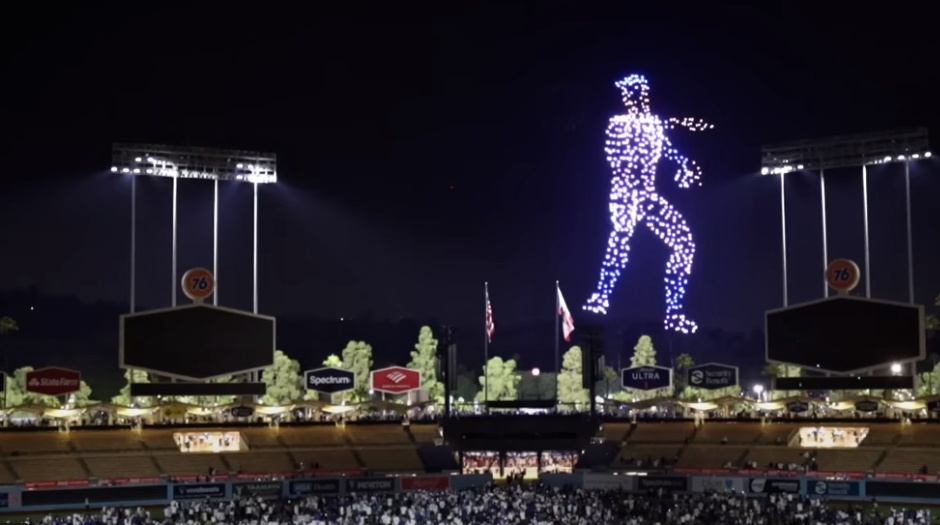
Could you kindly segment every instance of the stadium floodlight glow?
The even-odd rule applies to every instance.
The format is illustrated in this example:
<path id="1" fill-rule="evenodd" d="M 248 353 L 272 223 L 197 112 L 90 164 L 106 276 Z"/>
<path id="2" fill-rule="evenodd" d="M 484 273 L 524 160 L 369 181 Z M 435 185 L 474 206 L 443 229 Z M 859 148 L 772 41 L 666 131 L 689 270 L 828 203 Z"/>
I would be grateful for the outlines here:
<path id="1" fill-rule="evenodd" d="M 179 278 L 177 267 L 177 188 L 179 179 L 209 180 L 214 182 L 213 217 L 213 272 L 218 283 L 218 185 L 220 181 L 229 181 L 251 183 L 254 187 L 253 216 L 253 312 L 258 314 L 258 189 L 260 184 L 272 184 L 277 182 L 277 168 L 276 155 L 249 151 L 170 146 L 163 145 L 115 143 L 112 149 L 112 163 L 110 172 L 131 175 L 131 277 L 130 312 L 134 314 L 136 302 L 136 176 L 168 177 L 173 180 L 172 203 L 172 255 L 171 306 L 177 306 L 177 293 Z M 214 305 L 218 305 L 218 287 L 212 296 Z"/>
<path id="2" fill-rule="evenodd" d="M 648 81 L 644 76 L 633 74 L 615 83 L 621 92 L 626 114 L 614 116 L 608 123 L 605 151 L 613 173 L 609 204 L 613 229 L 609 236 L 607 248 L 596 289 L 583 307 L 587 311 L 599 314 L 607 314 L 610 296 L 628 260 L 631 239 L 638 225 L 644 225 L 659 237 L 672 251 L 667 262 L 665 276 L 666 311 L 664 320 L 665 328 L 683 333 L 694 333 L 698 326 L 683 312 L 683 303 L 695 253 L 695 245 L 691 231 L 683 217 L 655 188 L 657 164 L 662 157 L 679 165 L 674 180 L 681 189 L 700 185 L 701 171 L 698 165 L 677 151 L 665 132 L 680 127 L 692 131 L 710 130 L 715 126 L 694 118 L 662 118 L 651 113 Z"/>
<path id="3" fill-rule="evenodd" d="M 908 286 L 909 302 L 914 303 L 913 257 L 910 177 L 910 162 L 929 158 L 933 155 L 929 149 L 928 129 L 917 128 L 874 133 L 840 136 L 811 140 L 804 140 L 762 147 L 761 175 L 780 175 L 783 285 L 783 306 L 788 306 L 788 282 L 785 175 L 795 171 L 819 171 L 822 221 L 823 268 L 829 265 L 825 174 L 826 170 L 849 168 L 861 168 L 863 195 L 864 265 L 865 296 L 871 298 L 870 244 L 868 198 L 868 166 L 903 162 L 905 181 L 907 232 Z M 829 285 L 823 278 L 824 297 L 829 295 Z"/>

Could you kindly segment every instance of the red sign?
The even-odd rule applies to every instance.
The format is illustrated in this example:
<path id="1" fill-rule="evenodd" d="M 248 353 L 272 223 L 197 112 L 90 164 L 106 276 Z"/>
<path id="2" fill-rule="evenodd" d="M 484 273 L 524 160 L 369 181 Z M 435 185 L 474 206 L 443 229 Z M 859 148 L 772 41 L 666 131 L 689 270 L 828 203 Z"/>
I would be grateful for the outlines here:
<path id="1" fill-rule="evenodd" d="M 400 394 L 419 389 L 421 385 L 421 371 L 395 366 L 372 371 L 371 376 L 372 389 L 376 391 L 391 394 Z"/>
<path id="2" fill-rule="evenodd" d="M 414 491 L 418 490 L 435 491 L 441 491 L 450 489 L 450 476 L 422 476 L 420 477 L 405 477 L 401 478 L 401 489 L 404 491 Z"/>
<path id="3" fill-rule="evenodd" d="M 71 394 L 80 390 L 81 382 L 81 373 L 77 371 L 58 367 L 49 367 L 28 372 L 26 375 L 26 389 L 28 392 L 45 395 L 56 396 Z"/>

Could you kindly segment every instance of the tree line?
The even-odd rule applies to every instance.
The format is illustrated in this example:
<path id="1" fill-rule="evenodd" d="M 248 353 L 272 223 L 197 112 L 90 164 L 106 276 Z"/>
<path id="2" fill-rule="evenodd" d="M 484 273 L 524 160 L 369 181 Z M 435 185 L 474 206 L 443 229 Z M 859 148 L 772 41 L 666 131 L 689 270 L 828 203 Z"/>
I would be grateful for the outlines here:
<path id="1" fill-rule="evenodd" d="M 516 359 L 493 356 L 480 371 L 465 370 L 457 376 L 455 391 L 450 393 L 457 403 L 478 403 L 486 400 L 505 401 L 524 399 L 556 399 L 560 405 L 574 407 L 587 404 L 592 394 L 606 399 L 625 402 L 666 397 L 703 401 L 742 394 L 740 386 L 709 390 L 694 387 L 686 383 L 687 370 L 696 364 L 692 355 L 680 354 L 671 364 L 674 380 L 672 388 L 649 391 L 622 388 L 619 371 L 607 366 L 593 390 L 582 388 L 582 354 L 579 346 L 572 346 L 564 353 L 560 372 L 535 373 L 520 370 Z M 261 380 L 267 387 L 261 402 L 271 405 L 284 405 L 308 399 L 320 399 L 320 394 L 306 391 L 301 364 L 283 351 L 277 349 L 273 366 L 262 371 Z M 354 373 L 356 387 L 354 391 L 332 395 L 333 404 L 362 402 L 370 399 L 369 376 L 373 366 L 373 349 L 367 342 L 352 340 L 338 353 L 328 355 L 322 362 L 323 366 L 346 369 Z M 419 370 L 422 376 L 422 387 L 432 402 L 443 403 L 445 388 L 438 375 L 439 343 L 430 327 L 424 326 L 420 330 L 409 360 L 404 366 Z M 33 367 L 21 367 L 9 375 L 3 406 L 36 405 L 59 406 L 62 401 L 54 397 L 28 392 L 25 385 L 26 375 Z M 111 403 L 127 406 L 149 406 L 155 401 L 148 398 L 130 398 L 130 383 L 151 383 L 151 374 L 138 370 L 125 370 L 125 383 L 118 394 L 110 399 Z M 631 367 L 657 365 L 657 353 L 651 336 L 639 336 L 630 361 Z M 934 359 L 932 369 L 921 374 L 917 396 L 940 393 L 940 359 Z M 235 396 L 194 397 L 182 396 L 165 400 L 207 406 L 235 402 Z M 69 404 L 79 406 L 95 403 L 92 388 L 83 380 L 78 392 L 69 396 Z M 800 377 L 801 368 L 771 364 L 764 369 L 764 375 L 772 377 Z M 0 338 L 18 330 L 16 322 L 8 317 L 0 317 Z M 940 320 L 928 315 L 928 329 L 940 330 Z M 771 399 L 793 396 L 796 392 L 768 392 Z M 230 376 L 211 380 L 217 382 L 244 381 L 243 377 Z M 935 304 L 940 307 L 940 295 Z"/>

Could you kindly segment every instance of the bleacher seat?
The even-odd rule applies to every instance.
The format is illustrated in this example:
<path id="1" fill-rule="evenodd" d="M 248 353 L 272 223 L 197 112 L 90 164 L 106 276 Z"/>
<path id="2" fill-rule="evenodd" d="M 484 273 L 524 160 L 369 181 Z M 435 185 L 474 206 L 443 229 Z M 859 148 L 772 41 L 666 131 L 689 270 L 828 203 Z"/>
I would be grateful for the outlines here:
<path id="1" fill-rule="evenodd" d="M 214 469 L 220 473 L 226 473 L 230 470 L 223 462 L 220 455 L 208 453 L 181 453 L 175 453 L 159 454 L 154 456 L 162 471 L 166 474 L 172 476 L 187 476 L 194 475 L 203 476 L 207 475 L 210 469 Z"/>
<path id="2" fill-rule="evenodd" d="M 296 470 L 297 468 L 290 456 L 285 452 L 241 452 L 239 453 L 227 453 L 223 454 L 227 463 L 234 471 L 242 473 L 288 473 Z"/>
<path id="3" fill-rule="evenodd" d="M 707 421 L 697 429 L 693 442 L 705 444 L 715 444 L 724 442 L 738 444 L 747 444 L 756 442 L 761 434 L 761 426 L 758 422 L 744 423 L 733 422 L 729 423 L 721 422 L 709 422 Z"/>
<path id="4" fill-rule="evenodd" d="M 402 445 L 409 444 L 410 440 L 402 425 L 346 425 L 345 432 L 351 443 L 358 445 Z"/>
<path id="5" fill-rule="evenodd" d="M 436 440 L 440 438 L 439 427 L 437 423 L 430 424 L 426 423 L 412 423 L 409 428 L 417 443 L 420 444 L 433 444 Z"/>
<path id="6" fill-rule="evenodd" d="M 356 459 L 351 449 L 341 449 L 340 448 L 329 450 L 318 450 L 310 449 L 306 450 L 294 451 L 293 455 L 298 461 L 302 463 L 305 470 L 309 470 L 318 469 L 324 471 L 348 471 L 359 470 L 362 468 Z"/>
<path id="7" fill-rule="evenodd" d="M 360 449 L 359 454 L 363 461 L 367 469 L 374 471 L 405 472 L 423 472 L 423 464 L 415 448 L 403 448 L 388 449 L 378 448 Z"/>
<path id="8" fill-rule="evenodd" d="M 923 466 L 927 466 L 928 473 L 935 474 L 940 468 L 940 461 L 936 450 L 926 449 L 895 448 L 888 451 L 887 455 L 877 469 L 878 472 L 887 473 L 892 473 L 915 474 L 920 472 Z"/>
<path id="9" fill-rule="evenodd" d="M 0 442 L 0 448 L 4 454 L 41 454 L 64 453 L 72 451 L 69 441 L 70 433 L 50 431 L 43 431 L 39 432 L 14 432 L 4 433 Z"/>
<path id="10" fill-rule="evenodd" d="M 143 449 L 140 435 L 130 430 L 122 430 L 100 431 L 76 431 L 69 434 L 68 438 L 74 445 L 76 450 L 80 452 L 111 452 L 138 451 Z"/>
<path id="11" fill-rule="evenodd" d="M 883 452 L 882 449 L 861 448 L 859 449 L 817 449 L 817 462 L 819 471 L 838 472 L 867 472 L 872 470 L 874 464 Z"/>
<path id="12" fill-rule="evenodd" d="M 623 442 L 632 426 L 628 423 L 604 423 L 602 430 L 602 437 L 605 441 L 616 442 Z"/>
<path id="13" fill-rule="evenodd" d="M 883 424 L 863 425 L 845 425 L 847 426 L 868 428 L 867 435 L 860 444 L 861 447 L 870 447 L 874 446 L 883 448 L 894 443 L 901 435 L 901 428 L 899 424 Z"/>
<path id="14" fill-rule="evenodd" d="M 155 477 L 161 475 L 151 456 L 123 455 L 116 456 L 108 456 L 86 457 L 84 461 L 93 476 L 101 479 Z"/>
<path id="15" fill-rule="evenodd" d="M 88 475 L 77 459 L 66 457 L 57 457 L 42 459 L 19 459 L 8 462 L 22 480 L 29 482 L 52 481 L 79 480 L 88 478 Z"/>
<path id="16" fill-rule="evenodd" d="M 650 422 L 640 421 L 628 439 L 628 443 L 661 443 L 682 443 L 693 434 L 694 427 L 691 422 Z"/>
<path id="17" fill-rule="evenodd" d="M 248 429 L 240 429 L 240 433 L 246 443 L 249 450 L 264 449 L 284 449 L 286 445 L 279 438 L 279 429 L 265 428 L 250 428 Z"/>
<path id="18" fill-rule="evenodd" d="M 686 468 L 710 469 L 725 468 L 728 463 L 733 467 L 738 467 L 748 447 L 741 446 L 725 445 L 693 445 L 684 449 L 681 456 L 676 465 L 677 467 Z"/>
<path id="19" fill-rule="evenodd" d="M 744 460 L 746 462 L 752 462 L 756 463 L 756 468 L 761 469 L 775 469 L 779 463 L 785 468 L 790 464 L 802 465 L 806 459 L 802 456 L 808 451 L 804 449 L 781 446 L 753 446 L 748 448 L 748 453 Z"/>
<path id="20" fill-rule="evenodd" d="M 940 443 L 940 425 L 934 424 L 913 424 L 902 427 L 899 445 L 906 446 L 931 447 L 937 447 Z"/>
<path id="21" fill-rule="evenodd" d="M 767 444 L 772 444 L 787 445 L 789 438 L 803 425 L 795 423 L 789 423 L 773 422 L 760 425 L 760 433 L 758 439 L 758 443 Z"/>
<path id="22" fill-rule="evenodd" d="M 315 425 L 317 426 L 297 427 L 289 427 L 281 428 L 278 433 L 282 441 L 290 448 L 298 448 L 324 446 L 341 446 L 346 444 L 343 435 L 343 430 L 333 425 Z"/>
<path id="23" fill-rule="evenodd" d="M 158 430 L 146 429 L 141 432 L 141 440 L 145 448 L 149 450 L 161 451 L 180 450 L 174 439 L 173 431 L 163 430 Z"/>
<path id="24" fill-rule="evenodd" d="M 17 477 L 14 473 L 10 468 L 8 462 L 2 461 L 4 462 L 0 462 L 0 485 L 12 485 L 17 481 Z"/>
<path id="25" fill-rule="evenodd" d="M 664 459 L 668 462 L 673 461 L 681 447 L 680 443 L 671 445 L 630 445 L 622 448 L 617 461 L 614 466 L 620 468 L 635 468 L 634 462 L 638 460 L 642 462 L 648 462 L 648 460 L 657 461 Z"/>

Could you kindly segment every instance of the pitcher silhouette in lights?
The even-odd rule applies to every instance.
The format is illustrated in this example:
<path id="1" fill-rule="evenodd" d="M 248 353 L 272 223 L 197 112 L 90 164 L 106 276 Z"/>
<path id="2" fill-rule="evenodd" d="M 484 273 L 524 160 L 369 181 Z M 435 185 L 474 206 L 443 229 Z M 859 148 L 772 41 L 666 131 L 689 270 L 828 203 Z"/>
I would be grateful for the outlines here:
<path id="1" fill-rule="evenodd" d="M 673 146 L 665 132 L 679 126 L 695 132 L 712 129 L 713 125 L 691 118 L 661 118 L 650 111 L 649 84 L 643 75 L 631 75 L 616 83 L 627 110 L 626 114 L 614 116 L 609 122 L 605 149 L 613 174 L 609 203 L 612 227 L 596 290 L 584 306 L 585 310 L 600 314 L 607 314 L 610 295 L 628 261 L 632 236 L 639 225 L 647 226 L 672 250 L 665 268 L 666 311 L 664 320 L 666 329 L 686 333 L 695 333 L 698 325 L 683 312 L 683 302 L 695 252 L 693 236 L 684 218 L 655 189 L 657 166 L 662 157 L 679 165 L 673 180 L 683 189 L 700 184 L 701 169 L 693 161 L 680 154 Z"/>

